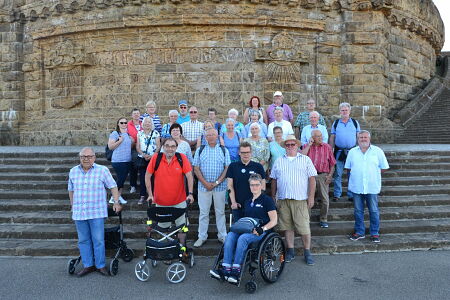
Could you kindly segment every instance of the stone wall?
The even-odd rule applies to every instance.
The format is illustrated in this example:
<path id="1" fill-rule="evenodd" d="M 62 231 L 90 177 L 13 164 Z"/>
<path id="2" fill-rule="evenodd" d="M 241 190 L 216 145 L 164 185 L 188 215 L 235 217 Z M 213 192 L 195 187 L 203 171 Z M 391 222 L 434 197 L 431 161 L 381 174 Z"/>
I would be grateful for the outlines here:
<path id="1" fill-rule="evenodd" d="M 257 95 L 268 105 L 275 90 L 283 91 L 286 103 L 291 105 L 295 114 L 303 110 L 308 97 L 317 99 L 318 106 L 329 122 L 338 115 L 337 104 L 346 100 L 354 106 L 353 115 L 372 131 L 379 141 L 390 141 L 389 134 L 397 125 L 392 121 L 394 114 L 419 92 L 434 75 L 435 55 L 443 46 L 443 26 L 438 13 L 431 1 L 407 0 L 398 1 L 382 0 L 293 0 L 281 2 L 276 0 L 229 1 L 221 0 L 126 0 L 36 1 L 18 1 L 9 7 L 8 30 L 18 31 L 15 37 L 21 39 L 15 46 L 24 50 L 15 52 L 14 61 L 8 62 L 3 55 L 0 63 L 17 69 L 15 85 L 6 85 L 7 76 L 2 76 L 2 94 L 0 111 L 20 111 L 12 129 L 13 135 L 20 135 L 20 143 L 26 145 L 53 144 L 61 145 L 104 144 L 117 119 L 128 115 L 133 107 L 143 108 L 147 100 L 155 100 L 164 121 L 169 109 L 175 108 L 178 100 L 185 99 L 199 107 L 200 115 L 206 116 L 207 107 L 216 106 L 222 119 L 229 108 L 234 107 L 242 112 L 251 95 Z M 2 44 L 2 51 L 14 51 Z M 6 101 L 5 94 L 16 98 Z"/>

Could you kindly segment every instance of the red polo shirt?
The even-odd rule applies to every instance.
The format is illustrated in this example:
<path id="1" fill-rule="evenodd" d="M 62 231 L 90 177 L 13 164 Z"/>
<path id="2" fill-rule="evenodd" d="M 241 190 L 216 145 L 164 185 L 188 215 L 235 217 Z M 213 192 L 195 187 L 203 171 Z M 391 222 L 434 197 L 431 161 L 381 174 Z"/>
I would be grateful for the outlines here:
<path id="1" fill-rule="evenodd" d="M 336 165 L 336 161 L 335 159 L 330 145 L 326 143 L 322 143 L 322 145 L 318 145 L 312 144 L 307 155 L 309 156 L 313 163 L 318 173 L 329 173 L 332 166 Z"/>
<path id="2" fill-rule="evenodd" d="M 183 169 L 180 165 L 175 155 L 174 155 L 169 164 L 165 154 L 163 154 L 160 164 L 155 174 L 153 198 L 156 204 L 164 206 L 170 206 L 178 204 L 186 200 L 186 192 L 184 178 L 183 174 L 189 173 L 192 169 L 188 159 L 184 154 L 181 154 L 183 162 Z M 146 171 L 153 175 L 158 154 L 152 155 Z"/>
<path id="3" fill-rule="evenodd" d="M 137 137 L 138 131 L 135 126 L 132 120 L 128 122 L 127 128 L 127 132 L 134 140 L 135 143 L 137 141 Z M 139 120 L 139 125 L 142 126 L 141 120 L 140 122 Z"/>

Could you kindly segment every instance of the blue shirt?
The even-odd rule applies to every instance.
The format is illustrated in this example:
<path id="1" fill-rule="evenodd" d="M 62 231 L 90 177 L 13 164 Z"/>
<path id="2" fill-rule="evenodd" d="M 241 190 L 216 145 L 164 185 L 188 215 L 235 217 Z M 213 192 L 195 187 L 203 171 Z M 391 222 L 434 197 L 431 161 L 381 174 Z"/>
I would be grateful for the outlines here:
<path id="1" fill-rule="evenodd" d="M 177 123 L 181 125 L 182 123 L 186 123 L 184 122 L 190 121 L 190 117 L 188 113 L 185 117 L 183 117 L 179 114 L 177 119 L 176 122 Z"/>
<path id="2" fill-rule="evenodd" d="M 113 151 L 111 163 L 121 162 L 130 162 L 132 158 L 131 157 L 131 148 L 132 142 L 130 136 L 126 133 L 122 133 L 119 135 L 118 131 L 114 131 L 110 134 L 109 138 L 115 141 L 120 137 L 118 136 L 123 136 L 123 140 L 121 144 L 115 149 Z"/>
<path id="3" fill-rule="evenodd" d="M 389 165 L 382 149 L 371 144 L 365 153 L 362 152 L 359 146 L 354 148 L 349 151 L 346 159 L 345 168 L 351 170 L 348 188 L 351 192 L 359 194 L 379 194 L 381 189 L 381 169 L 388 169 Z"/>
<path id="4" fill-rule="evenodd" d="M 219 144 L 214 147 L 207 145 L 203 148 L 201 155 L 199 155 L 200 147 L 196 150 L 194 158 L 193 165 L 194 166 L 199 168 L 204 178 L 207 182 L 215 182 L 220 176 L 226 167 L 230 165 L 230 158 L 228 150 L 225 147 L 225 156 Z M 227 188 L 227 183 L 225 180 L 213 189 L 215 191 L 223 191 Z M 199 190 L 206 192 L 207 190 L 199 180 L 198 185 Z"/>
<path id="5" fill-rule="evenodd" d="M 244 216 L 249 217 L 256 218 L 262 220 L 262 226 L 266 225 L 270 220 L 270 216 L 269 218 L 268 212 L 272 211 L 276 211 L 276 207 L 274 202 L 272 198 L 267 195 L 263 193 L 252 202 L 252 196 L 245 202 L 244 209 Z"/>
<path id="6" fill-rule="evenodd" d="M 346 124 L 340 118 L 337 125 L 335 130 L 334 127 L 334 121 L 331 128 L 331 134 L 335 134 L 335 146 L 345 149 L 350 149 L 356 146 L 356 134 L 360 131 L 360 127 L 359 123 L 355 120 L 357 125 L 356 129 L 352 121 L 350 117 Z"/>
<path id="7" fill-rule="evenodd" d="M 231 161 L 236 161 L 240 159 L 239 155 L 240 137 L 241 137 L 239 133 L 235 132 L 233 139 L 229 139 L 227 135 L 228 134 L 223 133 L 221 134 L 224 141 L 224 146 L 228 149 Z"/>
<path id="8" fill-rule="evenodd" d="M 317 127 L 312 127 L 312 125 L 308 125 L 303 128 L 301 134 L 301 144 L 303 145 L 308 144 L 308 142 L 312 135 L 312 131 L 316 129 L 318 129 L 321 131 L 324 143 L 328 143 L 328 133 L 326 127 L 322 125 L 318 124 Z"/>
<path id="9" fill-rule="evenodd" d="M 260 137 L 267 138 L 267 126 L 265 123 L 259 122 L 258 124 L 260 127 Z M 243 136 L 244 138 L 251 137 L 250 125 L 253 123 L 247 123 L 249 124 L 245 125 L 245 131 L 243 132 Z"/>

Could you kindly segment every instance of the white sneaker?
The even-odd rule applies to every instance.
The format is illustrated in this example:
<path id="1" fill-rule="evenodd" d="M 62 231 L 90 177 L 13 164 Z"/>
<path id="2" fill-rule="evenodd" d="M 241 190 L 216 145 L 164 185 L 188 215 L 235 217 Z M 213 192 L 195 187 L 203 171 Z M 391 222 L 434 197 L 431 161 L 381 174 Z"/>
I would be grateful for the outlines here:
<path id="1" fill-rule="evenodd" d="M 136 187 L 132 186 L 131 185 L 130 192 L 131 194 L 136 192 Z"/>
<path id="2" fill-rule="evenodd" d="M 219 237 L 218 240 L 220 243 L 224 244 L 225 240 L 225 238 L 223 237 Z"/>
<path id="3" fill-rule="evenodd" d="M 122 204 L 126 204 L 127 202 L 121 195 L 119 198 L 119 203 Z M 114 204 L 114 200 L 112 196 L 111 197 L 109 201 L 110 204 Z"/>
<path id="4" fill-rule="evenodd" d="M 202 246 L 202 245 L 207 241 L 199 238 L 194 244 L 193 246 L 197 248 Z"/>

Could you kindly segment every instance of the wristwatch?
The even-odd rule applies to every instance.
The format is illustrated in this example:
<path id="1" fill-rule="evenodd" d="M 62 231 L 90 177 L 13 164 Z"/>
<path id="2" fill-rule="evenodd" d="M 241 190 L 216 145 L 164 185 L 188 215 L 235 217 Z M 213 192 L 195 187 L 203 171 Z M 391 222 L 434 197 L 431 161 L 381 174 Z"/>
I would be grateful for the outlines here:
<path id="1" fill-rule="evenodd" d="M 218 180 L 216 180 L 215 183 L 217 185 L 219 185 L 220 184 Z"/>
<path id="2" fill-rule="evenodd" d="M 193 192 L 189 192 L 188 195 L 193 195 Z"/>

